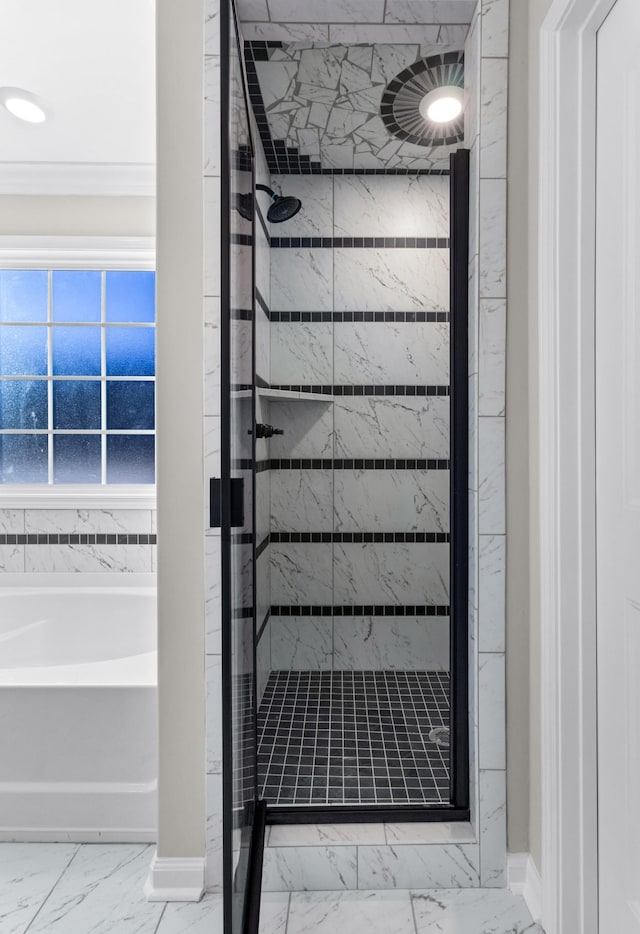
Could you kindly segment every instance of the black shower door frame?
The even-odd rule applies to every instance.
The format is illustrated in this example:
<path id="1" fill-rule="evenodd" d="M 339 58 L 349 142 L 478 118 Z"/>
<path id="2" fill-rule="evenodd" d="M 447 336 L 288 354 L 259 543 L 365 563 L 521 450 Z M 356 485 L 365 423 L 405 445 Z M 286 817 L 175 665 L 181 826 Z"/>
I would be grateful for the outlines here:
<path id="1" fill-rule="evenodd" d="M 468 503 L 469 424 L 468 387 L 469 153 L 463 148 L 450 156 L 450 426 L 450 624 L 451 718 L 450 803 L 445 805 L 382 805 L 266 806 L 267 824 L 344 823 L 401 821 L 412 822 L 469 821 L 469 646 L 468 554 L 469 540 Z M 234 0 L 222 0 L 220 45 L 221 61 L 221 237 L 221 283 L 222 305 L 221 335 L 222 429 L 222 509 L 223 561 L 222 574 L 223 664 L 223 755 L 226 793 L 223 802 L 225 826 L 224 839 L 225 863 L 231 854 L 231 796 L 232 704 L 230 680 L 225 677 L 225 659 L 231 650 L 225 643 L 226 620 L 231 611 L 229 600 L 229 561 L 225 559 L 225 533 L 230 536 L 230 480 L 228 458 L 230 447 L 230 372 L 225 350 L 229 345 L 229 324 L 225 310 L 229 295 L 230 196 L 229 183 L 229 24 L 235 15 Z M 265 807 L 256 797 L 256 822 L 249 860 L 251 878 L 247 880 L 247 907 L 250 913 L 255 899 L 248 894 L 259 883 Z M 231 894 L 230 867 L 225 865 L 225 892 Z M 255 395 L 255 326 L 253 336 L 253 391 Z M 253 451 L 253 482 L 255 491 L 255 437 Z M 254 634 L 256 624 L 254 583 Z"/>
<path id="2" fill-rule="evenodd" d="M 220 164 L 221 168 L 220 281 L 221 306 L 220 323 L 221 358 L 221 460 L 219 485 L 211 484 L 211 525 L 221 525 L 221 539 L 222 708 L 223 808 L 223 881 L 225 934 L 235 934 L 237 918 L 233 909 L 235 887 L 233 857 L 234 809 L 234 750 L 233 661 L 232 549 L 233 545 L 234 511 L 237 507 L 237 490 L 232 484 L 232 405 L 233 379 L 231 353 L 231 253 L 232 235 L 230 218 L 233 208 L 230 182 L 232 166 L 230 123 L 230 31 L 233 23 L 241 66 L 244 60 L 237 25 L 238 21 L 234 0 L 220 0 Z M 241 927 L 243 932 L 257 932 L 258 926 L 266 811 L 264 803 L 259 799 L 257 783 L 257 703 L 255 678 L 256 666 L 256 496 L 255 384 L 255 250 L 252 246 L 251 276 L 252 280 L 250 313 L 252 325 L 251 358 L 252 385 L 251 390 L 252 429 L 250 470 L 252 521 L 252 573 L 253 681 L 252 685 L 254 720 L 252 727 L 256 771 L 252 800 L 247 803 L 247 826 L 250 831 L 250 839 L 245 858 L 242 892 Z M 255 156 L 245 75 L 243 70 L 242 80 L 251 158 L 251 196 L 255 191 Z M 255 244 L 255 213 L 252 222 L 251 242 Z"/>
<path id="3" fill-rule="evenodd" d="M 315 807 L 290 805 L 267 806 L 266 819 L 268 824 L 347 823 L 372 822 L 421 822 L 466 821 L 470 820 L 469 753 L 469 574 L 468 570 L 469 516 L 468 466 L 469 462 L 468 340 L 469 198 L 469 150 L 460 149 L 450 156 L 450 481 L 450 720 L 452 737 L 450 767 L 450 802 L 445 805 L 324 805 Z"/>

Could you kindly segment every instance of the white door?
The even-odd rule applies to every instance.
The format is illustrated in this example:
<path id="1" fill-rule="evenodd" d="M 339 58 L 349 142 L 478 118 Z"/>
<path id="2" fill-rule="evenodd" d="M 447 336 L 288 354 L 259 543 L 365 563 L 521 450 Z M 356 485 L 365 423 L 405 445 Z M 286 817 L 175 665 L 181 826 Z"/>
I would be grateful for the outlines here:
<path id="1" fill-rule="evenodd" d="M 618 0 L 598 33 L 596 340 L 598 732 L 599 934 L 638 934 L 640 930 L 640 0 Z"/>

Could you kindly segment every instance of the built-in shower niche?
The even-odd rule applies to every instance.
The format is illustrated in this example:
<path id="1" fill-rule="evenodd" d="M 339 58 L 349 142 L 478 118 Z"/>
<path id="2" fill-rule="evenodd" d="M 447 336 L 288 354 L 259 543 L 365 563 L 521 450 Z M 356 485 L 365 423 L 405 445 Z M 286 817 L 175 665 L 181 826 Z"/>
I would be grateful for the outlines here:
<path id="1" fill-rule="evenodd" d="M 287 223 L 270 227 L 269 385 L 256 390 L 271 424 L 285 431 L 267 442 L 266 463 L 259 465 L 258 484 L 269 497 L 269 579 L 257 585 L 270 591 L 270 615 L 258 641 L 261 697 L 259 720 L 262 791 L 271 805 L 385 804 L 447 805 L 449 798 L 449 184 L 448 176 L 291 175 L 270 177 L 271 188 L 301 198 L 302 210 Z"/>

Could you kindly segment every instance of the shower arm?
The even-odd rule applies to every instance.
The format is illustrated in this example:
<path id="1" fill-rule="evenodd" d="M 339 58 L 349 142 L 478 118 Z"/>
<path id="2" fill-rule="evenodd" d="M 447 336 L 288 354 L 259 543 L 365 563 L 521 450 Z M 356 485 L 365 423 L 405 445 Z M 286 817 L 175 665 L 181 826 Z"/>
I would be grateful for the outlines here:
<path id="1" fill-rule="evenodd" d="M 264 185 L 260 184 L 256 184 L 256 191 L 262 191 L 268 193 L 273 200 L 279 196 L 272 189 Z"/>

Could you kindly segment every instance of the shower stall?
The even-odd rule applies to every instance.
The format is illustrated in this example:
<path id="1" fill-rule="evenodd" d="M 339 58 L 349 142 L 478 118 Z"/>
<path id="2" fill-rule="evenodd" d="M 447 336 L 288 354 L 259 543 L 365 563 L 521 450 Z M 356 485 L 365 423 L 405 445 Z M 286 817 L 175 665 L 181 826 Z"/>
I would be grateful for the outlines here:
<path id="1" fill-rule="evenodd" d="M 469 161 L 463 114 L 442 126 L 420 117 L 420 103 L 436 88 L 464 89 L 464 43 L 243 41 L 232 6 L 222 5 L 222 455 L 220 476 L 211 480 L 211 525 L 222 528 L 226 892 L 234 892 L 233 924 L 251 909 L 265 824 L 469 820 L 468 488 L 468 354 Z"/>

